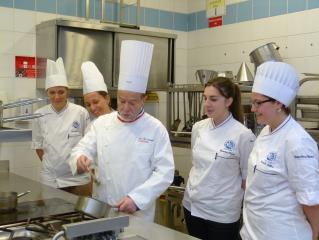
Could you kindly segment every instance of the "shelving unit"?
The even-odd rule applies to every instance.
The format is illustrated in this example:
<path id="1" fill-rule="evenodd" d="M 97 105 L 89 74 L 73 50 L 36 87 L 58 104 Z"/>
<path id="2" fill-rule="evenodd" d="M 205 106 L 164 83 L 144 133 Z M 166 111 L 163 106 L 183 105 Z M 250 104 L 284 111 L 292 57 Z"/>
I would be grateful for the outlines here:
<path id="1" fill-rule="evenodd" d="M 297 121 L 298 121 L 302 123 L 311 123 L 312 127 L 305 127 L 306 131 L 318 142 L 319 142 L 319 95 L 317 96 L 304 96 L 300 95 L 296 97 L 295 106 L 296 112 L 297 118 L 296 116 Z M 319 81 L 319 74 L 304 74 L 307 76 L 300 81 L 300 86 L 307 82 L 314 81 Z"/>

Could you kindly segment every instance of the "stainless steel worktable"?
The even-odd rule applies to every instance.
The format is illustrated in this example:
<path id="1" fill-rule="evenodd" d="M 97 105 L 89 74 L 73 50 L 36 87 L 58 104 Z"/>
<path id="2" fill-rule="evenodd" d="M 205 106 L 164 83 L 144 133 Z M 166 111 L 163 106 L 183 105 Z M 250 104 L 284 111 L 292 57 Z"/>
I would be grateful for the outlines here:
<path id="1" fill-rule="evenodd" d="M 74 204 L 77 200 L 77 196 L 42 184 L 39 182 L 37 182 L 11 173 L 5 172 L 0 172 L 0 191 L 8 191 L 23 192 L 27 190 L 31 190 L 31 193 L 19 199 L 19 203 L 56 198 L 65 200 L 69 202 Z M 126 236 L 134 235 L 138 235 L 146 239 L 159 240 L 165 239 L 166 240 L 186 240 L 197 239 L 190 236 L 154 223 L 149 223 L 138 217 L 130 216 L 130 222 L 128 227 L 124 231 L 121 235 Z M 111 215 L 114 216 L 114 213 Z"/>

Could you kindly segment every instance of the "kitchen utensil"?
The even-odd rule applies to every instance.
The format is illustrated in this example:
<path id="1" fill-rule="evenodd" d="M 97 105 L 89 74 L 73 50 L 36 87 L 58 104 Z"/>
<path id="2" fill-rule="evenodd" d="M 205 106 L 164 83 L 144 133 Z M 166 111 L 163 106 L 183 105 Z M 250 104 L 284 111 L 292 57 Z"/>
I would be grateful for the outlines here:
<path id="1" fill-rule="evenodd" d="M 208 70 L 197 70 L 195 73 L 195 78 L 200 81 L 203 86 L 211 79 L 215 78 L 217 76 L 217 72 L 216 71 Z"/>
<path id="2" fill-rule="evenodd" d="M 243 84 L 252 85 L 253 83 L 254 78 L 247 65 L 245 62 L 242 62 L 242 63 L 236 76 L 236 81 L 239 83 Z"/>
<path id="3" fill-rule="evenodd" d="M 263 63 L 267 61 L 275 61 L 282 62 L 283 60 L 279 53 L 279 46 L 275 45 L 277 44 L 273 42 L 271 42 L 259 47 L 254 50 L 249 54 L 251 62 L 254 63 L 255 67 L 255 71 L 256 71 L 258 66 Z"/>
<path id="4" fill-rule="evenodd" d="M 93 198 L 88 197 L 80 196 L 77 201 L 76 205 L 75 206 L 75 210 L 83 213 L 89 216 L 96 218 L 101 218 L 105 216 L 106 214 L 112 207 L 110 206 L 106 203 Z"/>
<path id="5" fill-rule="evenodd" d="M 18 198 L 19 198 L 31 192 L 32 191 L 27 191 L 19 194 L 16 192 L 0 192 L 0 211 L 1 213 L 5 213 L 10 212 L 15 210 L 17 206 Z"/>
<path id="6" fill-rule="evenodd" d="M 99 180 L 97 179 L 93 168 L 92 169 L 88 167 L 87 168 L 88 173 L 89 172 L 91 179 L 95 184 L 100 185 L 101 184 Z"/>
<path id="7" fill-rule="evenodd" d="M 177 102 L 176 100 L 177 108 L 177 117 L 174 121 L 172 128 L 173 131 L 177 131 L 181 121 L 179 117 L 179 92 L 175 93 L 177 94 Z M 175 105 L 175 99 L 174 101 L 174 105 Z M 173 107 L 174 110 L 174 106 Z M 175 118 L 175 115 L 174 116 Z"/>

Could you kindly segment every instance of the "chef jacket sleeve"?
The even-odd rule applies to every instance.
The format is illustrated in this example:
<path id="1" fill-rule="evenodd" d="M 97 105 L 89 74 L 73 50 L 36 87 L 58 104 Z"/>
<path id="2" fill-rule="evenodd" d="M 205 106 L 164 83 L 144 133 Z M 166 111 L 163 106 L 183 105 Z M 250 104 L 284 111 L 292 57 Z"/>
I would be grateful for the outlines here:
<path id="1" fill-rule="evenodd" d="M 170 142 L 168 134 L 164 126 L 157 135 L 153 156 L 151 160 L 151 164 L 152 172 L 149 178 L 142 184 L 131 191 L 128 195 L 135 203 L 139 209 L 144 210 L 148 208 L 155 200 L 158 197 L 164 192 L 173 181 L 174 173 L 174 164 L 172 148 Z"/>
<path id="2" fill-rule="evenodd" d="M 40 119 L 41 118 L 36 118 L 32 120 L 32 139 L 31 148 L 34 149 L 43 149 L 43 139 L 44 139 L 41 128 Z"/>
<path id="3" fill-rule="evenodd" d="M 72 149 L 70 156 L 68 160 L 73 176 L 77 173 L 77 160 L 81 155 L 85 155 L 89 160 L 95 161 L 97 153 L 97 142 L 96 129 L 93 124 L 89 129 L 89 130 L 76 146 Z"/>
<path id="4" fill-rule="evenodd" d="M 246 132 L 242 134 L 241 134 L 238 145 L 240 157 L 240 167 L 242 179 L 245 180 L 247 176 L 248 160 L 250 154 L 253 148 L 254 143 L 256 138 L 254 134 L 250 130 Z"/>
<path id="5" fill-rule="evenodd" d="M 288 179 L 292 187 L 296 193 L 297 199 L 299 203 L 310 206 L 314 205 L 319 204 L 319 172 L 318 153 L 318 149 L 316 143 L 312 139 L 308 138 L 304 138 L 300 139 L 295 139 L 288 141 L 286 153 L 286 161 L 288 173 Z"/>

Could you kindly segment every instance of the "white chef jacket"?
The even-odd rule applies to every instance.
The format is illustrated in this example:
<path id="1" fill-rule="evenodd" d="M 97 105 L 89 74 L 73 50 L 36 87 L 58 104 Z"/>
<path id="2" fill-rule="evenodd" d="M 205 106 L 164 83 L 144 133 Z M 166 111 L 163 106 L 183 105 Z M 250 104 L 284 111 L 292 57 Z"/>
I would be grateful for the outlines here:
<path id="1" fill-rule="evenodd" d="M 84 136 L 85 130 L 89 123 L 89 115 L 86 109 L 78 105 L 68 102 L 66 106 L 60 112 L 56 112 L 52 105 L 47 105 L 37 110 L 36 113 L 42 113 L 47 115 L 33 120 L 32 133 L 32 149 L 43 149 L 44 153 L 42 161 L 41 178 L 42 183 L 58 188 L 81 185 L 88 183 L 90 180 L 88 173 L 74 177 L 68 164 L 68 159 L 72 149 L 80 140 Z"/>
<path id="2" fill-rule="evenodd" d="M 306 220 L 301 204 L 309 206 L 319 204 L 319 177 L 318 154 L 317 144 L 303 128 L 289 115 L 283 123 L 271 132 L 268 125 L 261 132 L 257 139 L 254 147 L 249 159 L 243 214 L 244 225 L 241 231 L 242 240 L 281 240 L 285 239 L 294 240 L 312 240 L 312 232 L 310 224 Z"/>
<path id="3" fill-rule="evenodd" d="M 98 179 L 101 183 L 96 190 L 98 199 L 112 205 L 116 205 L 120 200 L 126 196 L 131 197 L 140 210 L 134 214 L 139 215 L 150 221 L 154 221 L 155 207 L 155 201 L 158 196 L 166 190 L 173 180 L 174 174 L 174 164 L 172 150 L 168 134 L 166 128 L 157 119 L 146 113 L 134 122 L 126 123 L 119 120 L 116 112 L 113 112 L 102 116 L 95 120 L 87 134 L 72 151 L 70 160 L 70 164 L 73 174 L 76 174 L 77 169 L 76 164 L 78 157 L 83 154 L 93 161 L 98 161 L 97 165 L 99 174 Z"/>
<path id="4" fill-rule="evenodd" d="M 223 223 L 232 223 L 239 220 L 243 195 L 243 190 L 241 187 L 242 182 L 246 177 L 246 173 L 248 157 L 252 149 L 255 138 L 253 132 L 239 122 L 230 114 L 228 118 L 218 126 L 214 126 L 210 118 L 198 122 L 193 126 L 192 133 L 192 152 L 193 158 L 192 163 L 193 165 L 190 172 L 183 201 L 183 206 L 190 211 L 193 216 L 212 221 Z"/>

